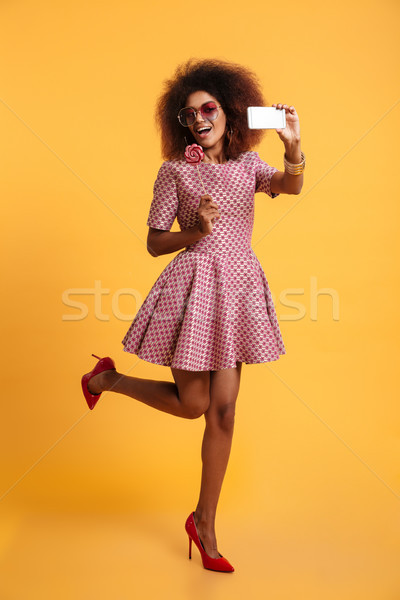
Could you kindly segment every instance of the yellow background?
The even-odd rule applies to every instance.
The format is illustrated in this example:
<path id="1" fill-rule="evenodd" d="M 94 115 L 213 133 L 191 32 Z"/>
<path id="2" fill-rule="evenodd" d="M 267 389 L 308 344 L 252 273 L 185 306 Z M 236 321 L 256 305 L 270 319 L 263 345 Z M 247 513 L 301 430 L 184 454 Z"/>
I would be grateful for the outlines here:
<path id="1" fill-rule="evenodd" d="M 398 133 L 399 129 L 398 44 L 399 4 L 394 1 L 226 2 L 44 2 L 2 2 L 0 9 L 0 82 L 2 254 L 2 399 L 0 541 L 0 597 L 6 600 L 169 598 L 233 598 L 391 600 L 400 596 L 399 566 L 400 435 L 397 374 L 399 353 Z M 287 353 L 276 362 L 243 366 L 233 447 L 217 515 L 218 548 L 237 568 L 231 576 L 202 570 L 198 549 L 189 563 L 184 521 L 197 502 L 203 420 L 180 420 L 113 393 L 105 394 L 93 412 L 87 410 L 80 388 L 80 376 L 95 366 L 91 353 L 115 358 L 118 370 L 140 377 L 173 380 L 169 368 L 152 365 L 122 351 L 122 340 L 134 314 L 171 255 L 153 259 L 145 250 L 146 220 L 161 156 L 153 120 L 154 106 L 164 79 L 172 74 L 177 64 L 192 56 L 222 58 L 247 65 L 259 75 L 268 104 L 283 102 L 294 104 L 299 114 L 307 164 L 302 195 L 273 198 L 257 194 L 253 246 L 270 283 Z M 264 160 L 283 170 L 283 145 L 272 130 L 257 150 Z M 65 294 L 87 306 L 87 317 L 70 320 L 80 312 L 62 302 Z M 96 284 L 105 290 L 100 298 L 85 292 Z M 329 292 L 316 297 L 312 287 Z"/>

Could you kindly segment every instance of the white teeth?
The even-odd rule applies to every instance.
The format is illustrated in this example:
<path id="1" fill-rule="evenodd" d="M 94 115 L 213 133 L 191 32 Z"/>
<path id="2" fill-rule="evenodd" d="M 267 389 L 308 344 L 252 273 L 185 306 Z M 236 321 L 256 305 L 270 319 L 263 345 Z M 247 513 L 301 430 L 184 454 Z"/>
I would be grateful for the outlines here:
<path id="1" fill-rule="evenodd" d="M 209 131 L 211 128 L 206 127 L 204 128 L 198 129 L 197 132 L 200 133 L 205 131 Z"/>

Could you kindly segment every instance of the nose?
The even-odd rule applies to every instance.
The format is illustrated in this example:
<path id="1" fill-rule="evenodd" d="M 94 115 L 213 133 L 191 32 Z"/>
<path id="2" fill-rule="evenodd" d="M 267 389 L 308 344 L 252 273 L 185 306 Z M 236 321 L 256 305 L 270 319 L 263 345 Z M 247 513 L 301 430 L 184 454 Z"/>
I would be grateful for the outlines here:
<path id="1" fill-rule="evenodd" d="M 205 121 L 204 117 L 202 115 L 200 110 L 198 110 L 196 114 L 196 123 L 199 119 L 200 116 L 200 121 L 203 122 Z"/>

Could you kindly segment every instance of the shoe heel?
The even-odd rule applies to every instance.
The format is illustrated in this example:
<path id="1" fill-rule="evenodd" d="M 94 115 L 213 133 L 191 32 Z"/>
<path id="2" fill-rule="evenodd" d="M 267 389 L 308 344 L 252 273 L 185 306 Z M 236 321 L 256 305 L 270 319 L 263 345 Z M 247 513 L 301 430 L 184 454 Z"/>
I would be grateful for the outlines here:
<path id="1" fill-rule="evenodd" d="M 189 538 L 189 559 L 191 559 L 191 554 L 192 544 L 192 540 L 190 536 L 188 536 Z"/>

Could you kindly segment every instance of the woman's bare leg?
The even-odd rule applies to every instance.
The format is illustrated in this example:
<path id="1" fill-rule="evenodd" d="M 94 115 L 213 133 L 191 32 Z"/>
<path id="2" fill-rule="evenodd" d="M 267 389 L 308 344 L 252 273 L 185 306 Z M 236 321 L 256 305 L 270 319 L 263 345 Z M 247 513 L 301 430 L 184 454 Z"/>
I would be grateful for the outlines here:
<path id="1" fill-rule="evenodd" d="M 176 383 L 125 376 L 113 370 L 106 371 L 92 378 L 89 383 L 89 392 L 96 393 L 107 391 L 114 391 L 136 399 L 159 410 L 185 418 L 196 418 L 204 413 L 206 422 L 202 446 L 202 455 L 203 467 L 200 494 L 195 514 L 195 520 L 199 535 L 207 553 L 214 558 L 219 558 L 215 532 L 215 518 L 218 501 L 229 458 L 233 434 L 236 399 L 239 389 L 241 368 L 242 364 L 238 361 L 237 368 L 215 371 L 194 372 L 175 369 L 171 369 Z"/>
<path id="2" fill-rule="evenodd" d="M 239 389 L 242 363 L 237 363 L 237 368 L 210 372 L 210 405 L 205 414 L 206 426 L 203 439 L 202 450 L 202 457 L 203 465 L 200 495 L 195 513 L 195 522 L 202 542 L 207 553 L 213 558 L 219 557 L 215 532 L 215 521 L 216 511 L 221 489 L 229 458 L 233 434 L 236 400 Z"/>
<path id="3" fill-rule="evenodd" d="M 210 403 L 210 371 L 190 371 L 171 369 L 176 383 L 133 377 L 121 374 L 114 370 L 107 370 L 91 378 L 88 385 L 90 393 L 95 394 L 106 391 L 110 391 L 126 395 L 156 409 L 179 417 L 192 419 L 197 418 L 205 413 Z"/>

